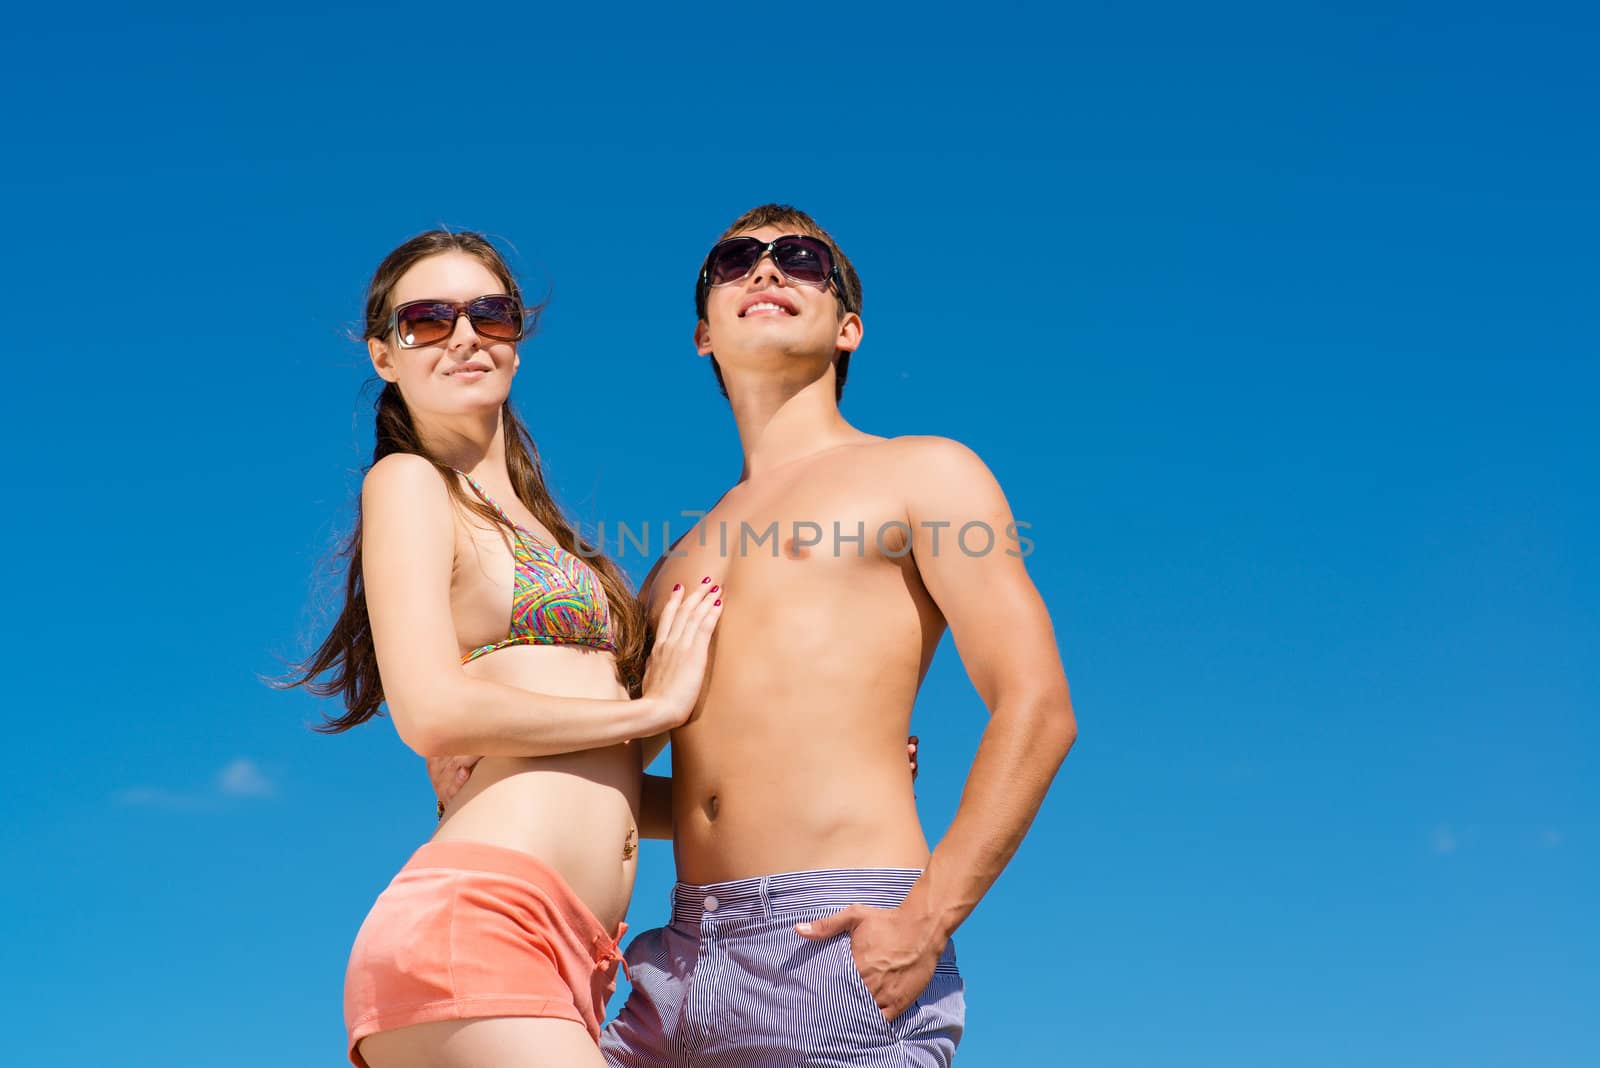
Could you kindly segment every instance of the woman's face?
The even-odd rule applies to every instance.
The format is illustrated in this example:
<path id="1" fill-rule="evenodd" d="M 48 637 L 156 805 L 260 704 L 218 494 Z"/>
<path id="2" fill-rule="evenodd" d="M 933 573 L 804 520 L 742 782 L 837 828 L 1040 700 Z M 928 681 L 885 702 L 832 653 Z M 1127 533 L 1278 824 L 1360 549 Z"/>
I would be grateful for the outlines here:
<path id="1" fill-rule="evenodd" d="M 377 374 L 386 381 L 396 383 L 413 415 L 456 416 L 498 410 L 506 401 L 519 361 L 517 343 L 481 337 L 466 314 L 459 314 L 450 333 L 439 342 L 405 347 L 392 329 L 384 338 L 368 338 L 369 354 Z M 422 300 L 464 304 L 485 296 L 504 294 L 507 288 L 485 264 L 466 253 L 451 251 L 428 257 L 414 264 L 396 283 L 390 301 L 391 308 Z"/>

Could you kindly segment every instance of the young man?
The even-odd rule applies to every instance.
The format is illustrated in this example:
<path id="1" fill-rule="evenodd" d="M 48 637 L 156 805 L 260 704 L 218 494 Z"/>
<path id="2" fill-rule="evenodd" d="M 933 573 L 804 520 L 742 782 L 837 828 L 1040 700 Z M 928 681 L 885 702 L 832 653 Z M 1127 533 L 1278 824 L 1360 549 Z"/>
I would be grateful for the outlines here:
<path id="1" fill-rule="evenodd" d="M 850 357 L 862 340 L 861 285 L 847 258 L 809 215 L 769 204 L 736 219 L 708 256 L 697 284 L 695 346 L 710 359 L 731 403 L 745 455 L 741 478 L 655 568 L 644 589 L 654 619 L 671 588 L 715 573 L 730 592 L 701 703 L 690 721 L 673 733 L 670 807 L 678 878 L 670 924 L 638 936 L 626 951 L 634 990 L 601 1042 L 608 1063 L 619 1066 L 714 1064 L 783 1068 L 798 1064 L 949 1065 L 963 1029 L 964 997 L 950 938 L 1014 854 L 1075 734 L 1075 722 L 1048 615 L 1025 571 L 1010 510 L 993 476 L 973 453 L 954 441 L 932 437 L 881 438 L 850 427 L 837 408 Z M 915 695 L 946 625 L 990 716 L 954 822 L 931 856 L 916 813 L 905 746 Z"/>

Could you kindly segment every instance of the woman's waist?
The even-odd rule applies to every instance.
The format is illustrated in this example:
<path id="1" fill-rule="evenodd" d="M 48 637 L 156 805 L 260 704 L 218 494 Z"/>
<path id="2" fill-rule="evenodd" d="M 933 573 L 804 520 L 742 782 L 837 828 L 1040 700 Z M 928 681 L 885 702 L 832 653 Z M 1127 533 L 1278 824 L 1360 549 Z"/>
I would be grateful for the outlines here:
<path id="1" fill-rule="evenodd" d="M 639 751 L 632 743 L 599 749 L 537 757 L 484 757 L 475 765 L 468 780 L 446 809 L 443 825 L 460 821 L 473 824 L 488 823 L 524 828 L 533 823 L 546 823 L 556 828 L 586 819 L 632 821 L 635 817 L 642 783 Z"/>
<path id="2" fill-rule="evenodd" d="M 475 842 L 529 854 L 556 872 L 593 913 L 612 928 L 624 913 L 632 889 L 638 841 L 636 817 L 639 773 L 636 755 L 608 750 L 546 758 L 487 758 L 480 762 L 459 798 L 452 801 L 432 840 L 436 842 Z M 592 759 L 613 752 L 610 761 Z"/>

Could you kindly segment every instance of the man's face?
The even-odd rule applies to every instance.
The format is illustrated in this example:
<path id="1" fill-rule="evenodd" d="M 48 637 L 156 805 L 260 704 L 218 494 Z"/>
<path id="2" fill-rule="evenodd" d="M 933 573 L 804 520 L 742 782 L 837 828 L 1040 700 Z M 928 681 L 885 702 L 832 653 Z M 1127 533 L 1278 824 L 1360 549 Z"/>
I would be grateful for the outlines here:
<path id="1" fill-rule="evenodd" d="M 776 267 L 770 256 L 764 256 L 743 279 L 707 291 L 706 318 L 697 325 L 694 338 L 700 355 L 715 354 L 723 373 L 741 369 L 779 369 L 815 372 L 839 351 L 853 352 L 861 338 L 861 319 L 852 312 L 841 317 L 834 288 L 792 282 Z M 798 231 L 794 226 L 779 224 L 741 232 L 764 243 Z"/>

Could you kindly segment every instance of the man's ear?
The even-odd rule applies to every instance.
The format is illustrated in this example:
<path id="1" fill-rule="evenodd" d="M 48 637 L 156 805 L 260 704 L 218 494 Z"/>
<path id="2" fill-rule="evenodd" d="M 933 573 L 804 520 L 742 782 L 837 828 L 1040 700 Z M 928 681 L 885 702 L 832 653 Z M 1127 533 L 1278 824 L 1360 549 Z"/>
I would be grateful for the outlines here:
<path id="1" fill-rule="evenodd" d="M 387 344 L 378 338 L 367 338 L 369 357 L 376 373 L 385 381 L 392 383 L 397 381 L 398 374 L 393 362 L 392 354 Z"/>
<path id="2" fill-rule="evenodd" d="M 840 320 L 835 345 L 836 350 L 853 353 L 860 345 L 864 329 L 862 319 L 857 313 L 848 313 Z"/>
<path id="3" fill-rule="evenodd" d="M 703 357 L 712 356 L 712 351 L 709 326 L 707 320 L 700 320 L 697 324 L 694 331 L 694 343 L 698 354 Z"/>

